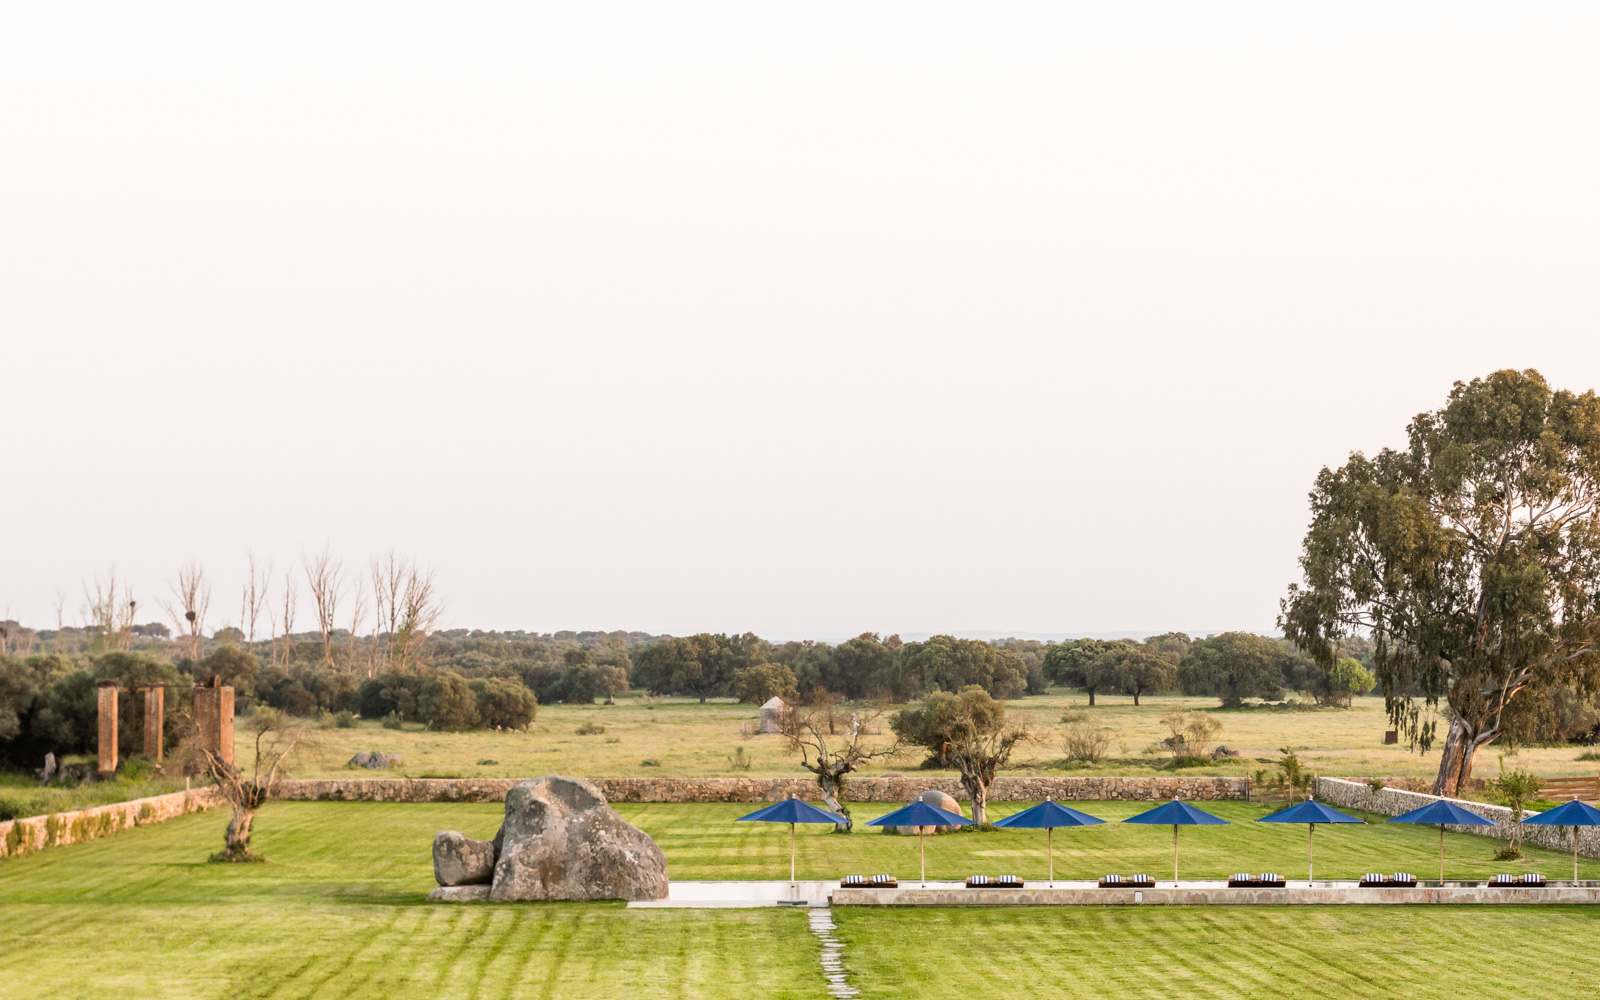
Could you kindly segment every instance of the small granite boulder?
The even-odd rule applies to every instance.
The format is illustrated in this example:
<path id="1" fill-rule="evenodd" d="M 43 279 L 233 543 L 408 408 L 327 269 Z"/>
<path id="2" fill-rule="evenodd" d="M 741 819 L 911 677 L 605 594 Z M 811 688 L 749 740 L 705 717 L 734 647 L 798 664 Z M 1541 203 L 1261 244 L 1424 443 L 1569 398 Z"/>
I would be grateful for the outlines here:
<path id="1" fill-rule="evenodd" d="M 449 886 L 442 886 L 432 891 L 426 899 L 430 902 L 483 902 L 489 900 L 490 886 L 483 884 L 475 885 Z"/>
<path id="2" fill-rule="evenodd" d="M 432 852 L 436 883 L 445 887 L 486 884 L 493 880 L 496 857 L 496 842 L 474 840 L 457 831 L 446 831 L 438 834 L 433 843 Z"/>
<path id="3" fill-rule="evenodd" d="M 403 763 L 403 755 L 378 752 L 363 752 L 356 753 L 348 762 L 348 766 L 359 767 L 375 770 L 383 770 Z"/>
<path id="4" fill-rule="evenodd" d="M 519 783 L 506 795 L 505 818 L 496 840 L 500 845 L 489 898 L 495 901 L 558 900 L 652 900 L 666 898 L 668 887 L 666 856 L 650 837 L 625 821 L 609 805 L 599 789 L 586 780 L 549 776 Z"/>

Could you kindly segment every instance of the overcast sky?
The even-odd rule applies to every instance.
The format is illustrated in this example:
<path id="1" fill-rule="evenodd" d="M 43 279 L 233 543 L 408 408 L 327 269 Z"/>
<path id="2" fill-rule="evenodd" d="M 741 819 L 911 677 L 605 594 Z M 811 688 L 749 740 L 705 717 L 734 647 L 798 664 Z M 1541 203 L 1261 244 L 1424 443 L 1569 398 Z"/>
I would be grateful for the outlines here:
<path id="1" fill-rule="evenodd" d="M 84 582 L 114 564 L 152 613 L 178 565 L 197 558 L 217 584 L 211 627 L 235 619 L 247 548 L 285 568 L 324 544 L 353 564 L 391 546 L 436 568 L 454 626 L 531 629 L 753 630 L 770 635 L 945 631 L 1271 630 L 1308 517 L 1306 494 L 1320 466 L 1401 441 L 1410 416 L 1441 404 L 1454 380 L 1530 365 L 1574 390 L 1600 384 L 1600 59 L 1600 7 L 1580 4 L 329 4 L 8 4 L 0 15 L 0 613 L 51 626 L 57 590 L 76 621 Z"/>

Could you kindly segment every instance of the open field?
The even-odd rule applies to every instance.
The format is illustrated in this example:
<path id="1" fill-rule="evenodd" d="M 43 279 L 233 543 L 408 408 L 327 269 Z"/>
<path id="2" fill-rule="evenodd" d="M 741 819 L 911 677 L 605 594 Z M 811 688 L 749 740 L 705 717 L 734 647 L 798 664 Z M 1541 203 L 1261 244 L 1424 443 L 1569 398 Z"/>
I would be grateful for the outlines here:
<path id="1" fill-rule="evenodd" d="M 739 724 L 756 720 L 756 708 L 721 699 L 702 705 L 691 699 L 654 700 L 627 696 L 614 705 L 541 705 L 534 733 L 487 732 L 455 733 L 427 732 L 416 724 L 396 732 L 364 720 L 357 728 L 324 730 L 325 752 L 297 773 L 304 778 L 354 775 L 344 764 L 359 749 L 403 753 L 406 763 L 393 773 L 411 776 L 506 777 L 558 773 L 589 777 L 750 775 L 775 777 L 804 775 L 776 735 L 741 737 Z M 1155 774 L 1166 759 L 1145 749 L 1167 735 L 1160 718 L 1173 707 L 1209 709 L 1222 724 L 1217 741 L 1242 753 L 1240 760 L 1184 771 L 1190 774 L 1242 775 L 1264 766 L 1259 759 L 1277 759 L 1280 747 L 1294 747 L 1309 770 L 1332 776 L 1382 775 L 1431 777 L 1439 765 L 1437 751 L 1425 757 L 1381 742 L 1387 725 L 1381 698 L 1358 698 L 1353 709 L 1220 711 L 1214 698 L 1146 697 L 1137 709 L 1127 696 L 1100 696 L 1093 710 L 1081 694 L 1060 693 L 1011 701 L 1008 711 L 1029 721 L 1044 738 L 1020 752 L 1018 762 L 1038 774 Z M 1067 764 L 1060 743 L 1062 714 L 1075 708 L 1112 733 L 1111 760 L 1095 769 Z M 1523 748 L 1513 762 L 1542 775 L 1591 775 L 1600 770 L 1600 762 L 1577 762 L 1581 747 Z M 862 772 L 870 775 L 916 768 L 923 756 L 913 753 Z M 1477 775 L 1492 776 L 1500 748 L 1492 746 L 1479 754 Z M 731 771 L 729 759 L 741 747 L 752 760 L 750 771 Z M 604 732 L 581 736 L 575 731 L 586 723 L 606 727 Z M 240 732 L 240 760 L 249 760 Z M 884 741 L 892 740 L 884 717 Z"/>
<path id="2" fill-rule="evenodd" d="M 484 837 L 499 823 L 498 806 L 274 802 L 260 816 L 256 841 L 270 862 L 251 866 L 207 865 L 202 859 L 219 845 L 225 813 L 199 814 L 0 864 L 0 998 L 107 997 L 819 997 L 825 995 L 814 941 L 800 912 L 785 910 L 628 910 L 613 904 L 439 906 L 420 903 L 432 884 L 428 845 L 437 829 L 453 827 Z M 1041 992 L 1050 996 L 1356 997 L 1575 996 L 1600 988 L 1587 948 L 1600 928 L 1600 913 L 1574 908 L 1302 908 L 1235 908 L 834 911 L 853 983 L 871 997 L 965 998 L 978 989 Z M 619 809 L 663 844 L 674 878 L 768 878 L 786 868 L 786 828 L 733 822 L 742 806 L 643 804 Z M 1185 832 L 1186 873 L 1224 874 L 1248 859 L 1292 875 L 1303 861 L 1304 831 L 1250 825 Z M 1430 830 L 1381 826 L 1319 832 L 1319 855 L 1329 876 L 1397 866 L 1426 873 L 1435 837 Z M 1169 831 L 1117 825 L 1058 835 L 1058 869 L 1077 872 L 1161 870 L 1170 857 Z M 843 836 L 801 831 L 801 876 L 915 870 L 915 840 L 871 834 Z M 1042 872 L 1042 834 L 997 832 L 929 838 L 930 875 L 957 876 L 976 870 Z M 1507 868 L 1486 861 L 1492 841 L 1448 836 L 1450 874 L 1466 876 Z M 1562 874 L 1570 859 L 1538 851 L 1534 860 L 1512 866 Z M 1217 810 L 1236 822 L 1260 813 L 1249 804 L 1227 803 Z M 1090 811 L 1112 818 L 1132 812 L 1129 804 L 1093 803 Z M 1600 862 L 1584 861 L 1586 878 L 1600 877 Z"/>
<path id="3" fill-rule="evenodd" d="M 568 904 L 508 907 L 445 907 L 420 903 L 432 880 L 427 845 L 446 817 L 433 807 L 349 808 L 270 806 L 255 839 L 272 862 L 245 866 L 207 865 L 203 857 L 220 842 L 224 813 L 201 814 L 0 864 L 0 997 L 473 997 L 682 998 L 815 997 L 822 993 L 822 978 L 803 913 L 791 911 L 626 911 L 618 904 Z"/>
<path id="4" fill-rule="evenodd" d="M 1356 1000 L 1379 997 L 1436 1000 L 1591 996 L 1600 991 L 1600 972 L 1589 954 L 1600 924 L 1596 908 L 1470 907 L 1440 909 L 1419 907 L 1102 909 L 1076 908 L 890 910 L 835 908 L 834 914 L 852 980 L 867 998 L 1006 996 L 1066 998 L 1230 998 Z"/>
<path id="5" fill-rule="evenodd" d="M 0 820 L 74 810 L 182 790 L 185 786 L 181 777 L 175 779 L 152 776 L 136 781 L 119 778 L 112 782 L 91 782 L 70 787 L 42 786 L 34 776 L 0 772 Z"/>

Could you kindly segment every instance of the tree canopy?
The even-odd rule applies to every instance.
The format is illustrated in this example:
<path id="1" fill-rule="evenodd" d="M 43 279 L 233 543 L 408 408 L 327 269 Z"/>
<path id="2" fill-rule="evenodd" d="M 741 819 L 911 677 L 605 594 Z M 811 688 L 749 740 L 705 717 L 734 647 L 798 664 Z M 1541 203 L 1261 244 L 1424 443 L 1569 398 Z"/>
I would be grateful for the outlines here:
<path id="1" fill-rule="evenodd" d="M 1322 469 L 1311 495 L 1312 518 L 1300 559 L 1304 576 L 1283 601 L 1280 622 L 1287 636 L 1329 667 L 1343 638 L 1366 632 L 1374 641 L 1373 663 L 1392 720 L 1417 750 L 1429 750 L 1438 734 L 1428 709 L 1438 708 L 1449 724 L 1435 787 L 1436 794 L 1453 795 L 1471 774 L 1475 752 L 1498 738 L 1517 711 L 1545 690 L 1566 684 L 1591 694 L 1600 684 L 1600 655 L 1600 402 L 1592 392 L 1554 391 L 1536 371 L 1506 371 L 1454 386 L 1443 409 L 1420 414 L 1409 424 L 1407 448 L 1383 450 L 1370 459 L 1357 451 L 1340 469 Z"/>

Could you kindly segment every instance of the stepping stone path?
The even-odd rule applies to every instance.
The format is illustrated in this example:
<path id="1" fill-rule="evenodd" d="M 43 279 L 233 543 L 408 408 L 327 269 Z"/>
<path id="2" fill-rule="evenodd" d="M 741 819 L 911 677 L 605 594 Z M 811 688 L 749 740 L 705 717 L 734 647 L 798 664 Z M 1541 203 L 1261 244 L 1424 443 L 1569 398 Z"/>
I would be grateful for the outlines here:
<path id="1" fill-rule="evenodd" d="M 830 997 L 857 997 L 861 991 L 848 984 L 841 958 L 843 944 L 832 935 L 836 927 L 831 918 L 831 910 L 825 906 L 809 910 L 809 929 L 818 937 L 822 945 L 820 961 L 829 984 L 828 993 Z"/>

